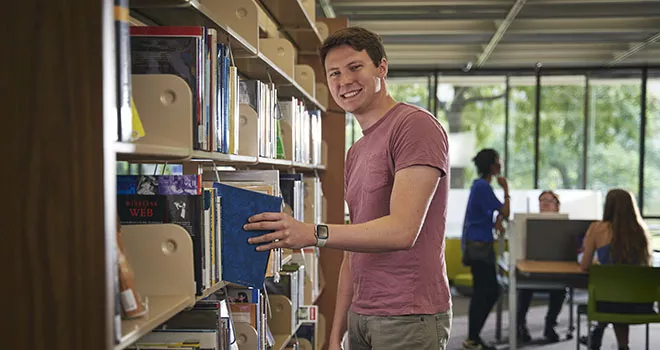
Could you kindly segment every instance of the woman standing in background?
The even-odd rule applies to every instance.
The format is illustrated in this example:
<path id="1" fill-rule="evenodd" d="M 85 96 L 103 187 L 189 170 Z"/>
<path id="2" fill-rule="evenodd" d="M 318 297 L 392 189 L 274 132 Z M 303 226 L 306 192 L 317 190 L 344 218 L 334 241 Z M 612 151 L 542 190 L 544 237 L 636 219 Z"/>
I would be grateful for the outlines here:
<path id="1" fill-rule="evenodd" d="M 473 280 L 473 292 L 469 307 L 469 329 L 468 338 L 463 342 L 462 350 L 490 350 L 496 348 L 482 341 L 480 335 L 481 331 L 489 314 L 499 297 L 500 293 L 500 288 L 497 280 L 495 256 L 493 245 L 494 240 L 493 227 L 500 233 L 504 231 L 501 221 L 508 218 L 510 210 L 510 199 L 507 181 L 504 177 L 499 176 L 501 172 L 501 164 L 499 155 L 494 149 L 483 149 L 473 158 L 479 177 L 472 184 L 466 210 L 462 241 L 463 249 L 463 262 L 466 266 L 470 266 Z M 495 194 L 489 182 L 496 176 L 498 184 L 504 189 L 504 202 L 499 201 Z M 497 219 L 493 219 L 497 211 Z"/>

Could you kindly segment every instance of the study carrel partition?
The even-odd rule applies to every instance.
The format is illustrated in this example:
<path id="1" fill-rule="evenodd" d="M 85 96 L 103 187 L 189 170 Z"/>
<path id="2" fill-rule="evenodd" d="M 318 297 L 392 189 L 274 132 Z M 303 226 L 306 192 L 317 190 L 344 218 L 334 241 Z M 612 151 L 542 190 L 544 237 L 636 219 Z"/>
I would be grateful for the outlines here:
<path id="1" fill-rule="evenodd" d="M 558 220 L 536 219 L 529 218 L 527 222 L 526 260 L 543 261 L 577 261 L 577 254 L 579 238 L 586 233 L 589 226 L 594 220 Z"/>

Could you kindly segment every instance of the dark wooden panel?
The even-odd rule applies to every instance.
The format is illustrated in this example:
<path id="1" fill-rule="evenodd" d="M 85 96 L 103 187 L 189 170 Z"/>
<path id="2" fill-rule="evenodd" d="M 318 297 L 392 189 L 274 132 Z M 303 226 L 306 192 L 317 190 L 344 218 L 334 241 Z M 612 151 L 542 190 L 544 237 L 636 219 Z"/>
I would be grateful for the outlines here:
<path id="1" fill-rule="evenodd" d="M 106 299 L 103 204 L 103 146 L 101 0 L 23 0 L 7 2 L 1 16 L 5 29 L 2 36 L 2 120 L 2 150 L 7 158 L 1 168 L 3 188 L 2 265 L 2 348 L 39 350 L 106 349 Z"/>
<path id="2" fill-rule="evenodd" d="M 323 192 L 327 200 L 327 219 L 330 224 L 344 224 L 344 171 L 345 149 L 345 115 L 331 97 L 329 98 L 328 112 L 324 113 L 322 126 L 323 140 L 327 143 L 328 151 L 328 159 L 327 170 L 323 173 L 322 180 Z M 323 270 L 325 281 L 325 286 L 318 302 L 320 312 L 326 317 L 326 338 L 330 336 L 335 308 L 339 270 L 343 256 L 343 251 L 323 248 L 320 257 L 320 265 Z M 348 26 L 348 20 L 344 18 L 336 18 L 334 19 L 318 19 L 328 24 L 330 34 Z M 317 80 L 325 82 L 325 75 L 321 69 L 320 59 L 316 63 L 311 60 L 304 63 L 314 66 Z M 327 343 L 321 347 L 327 350 Z M 322 81 L 317 78 L 322 76 Z"/>

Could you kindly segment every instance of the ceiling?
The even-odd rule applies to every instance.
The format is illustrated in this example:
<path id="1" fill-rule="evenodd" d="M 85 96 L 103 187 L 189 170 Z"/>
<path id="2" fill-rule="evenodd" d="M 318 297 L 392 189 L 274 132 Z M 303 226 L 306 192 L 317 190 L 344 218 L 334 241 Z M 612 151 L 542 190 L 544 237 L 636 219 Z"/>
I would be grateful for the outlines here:
<path id="1" fill-rule="evenodd" d="M 632 1 L 586 0 L 450 0 L 428 1 L 374 0 L 316 0 L 320 17 L 348 17 L 351 25 L 364 27 L 380 34 L 383 38 L 391 67 L 395 69 L 426 68 L 452 69 L 479 68 L 534 68 L 538 62 L 545 67 L 586 67 L 649 65 L 660 65 L 660 0 Z"/>

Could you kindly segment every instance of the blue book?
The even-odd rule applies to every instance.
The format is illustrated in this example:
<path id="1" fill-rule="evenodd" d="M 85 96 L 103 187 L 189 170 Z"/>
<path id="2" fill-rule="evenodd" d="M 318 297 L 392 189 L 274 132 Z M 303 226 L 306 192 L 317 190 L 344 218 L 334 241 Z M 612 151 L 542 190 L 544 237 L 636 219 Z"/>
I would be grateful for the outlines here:
<path id="1" fill-rule="evenodd" d="M 245 231 L 243 227 L 251 216 L 265 212 L 281 212 L 282 204 L 282 198 L 231 186 L 216 182 L 212 186 L 217 189 L 217 193 L 221 198 L 221 240 L 222 280 L 253 288 L 262 288 L 264 284 L 266 271 L 271 251 L 257 252 L 256 246 L 247 242 L 248 238 L 263 235 L 269 231 Z"/>

